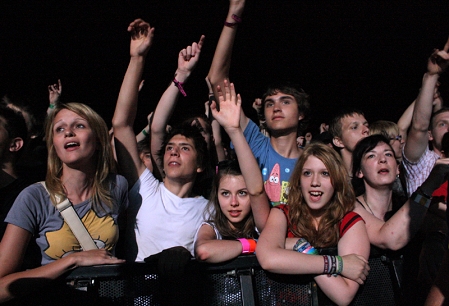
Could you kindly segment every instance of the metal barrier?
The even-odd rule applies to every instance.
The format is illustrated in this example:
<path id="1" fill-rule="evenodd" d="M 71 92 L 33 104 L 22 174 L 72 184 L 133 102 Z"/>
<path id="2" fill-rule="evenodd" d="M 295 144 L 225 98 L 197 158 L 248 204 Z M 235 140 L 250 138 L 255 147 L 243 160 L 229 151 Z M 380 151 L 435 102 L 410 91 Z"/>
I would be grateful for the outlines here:
<path id="1" fill-rule="evenodd" d="M 158 305 L 308 305 L 333 305 L 323 295 L 313 281 L 312 276 L 284 275 L 270 273 L 261 269 L 254 254 L 239 257 L 232 261 L 221 264 L 208 264 L 200 263 L 194 260 L 189 264 L 183 277 L 175 280 L 165 280 L 159 277 L 156 270 L 156 266 L 144 263 L 88 267 L 79 268 L 71 272 L 65 279 L 72 286 L 85 291 L 93 305 Z M 395 305 L 394 286 L 388 261 L 379 257 L 370 259 L 371 271 L 365 285 L 361 287 L 354 300 L 353 305 Z"/>

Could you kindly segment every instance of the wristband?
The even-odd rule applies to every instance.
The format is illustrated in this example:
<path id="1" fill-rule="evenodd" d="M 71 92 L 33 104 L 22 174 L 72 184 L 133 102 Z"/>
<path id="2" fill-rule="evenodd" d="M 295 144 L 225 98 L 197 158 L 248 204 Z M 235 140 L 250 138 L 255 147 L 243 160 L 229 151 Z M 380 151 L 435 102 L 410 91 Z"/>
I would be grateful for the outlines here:
<path id="1" fill-rule="evenodd" d="M 149 133 L 147 132 L 145 128 L 142 130 L 142 134 L 145 136 L 149 136 Z"/>
<path id="2" fill-rule="evenodd" d="M 242 22 L 242 21 L 241 17 L 238 16 L 234 14 L 231 16 L 232 18 L 235 22 L 226 22 L 225 20 L 224 24 L 225 26 L 233 28 L 231 27 L 233 27 L 238 24 Z"/>
<path id="3" fill-rule="evenodd" d="M 300 238 L 295 244 L 293 248 L 293 250 L 299 252 L 307 254 L 315 255 L 319 254 L 317 250 L 306 240 L 304 238 Z"/>
<path id="4" fill-rule="evenodd" d="M 51 104 L 50 102 L 49 107 L 51 109 L 53 109 L 57 106 L 55 104 Z"/>
<path id="5" fill-rule="evenodd" d="M 182 85 L 185 83 L 177 81 L 175 77 L 173 80 L 174 85 L 179 89 L 179 90 L 184 97 L 188 96 L 187 95 Z"/>
<path id="6" fill-rule="evenodd" d="M 236 239 L 242 244 L 242 254 L 251 254 L 255 252 L 257 242 L 253 239 L 239 238 L 240 239 Z"/>
<path id="7" fill-rule="evenodd" d="M 431 201 L 431 199 L 427 197 L 423 194 L 419 193 L 420 188 L 418 190 L 414 192 L 410 198 L 412 202 L 418 204 L 427 208 L 429 208 Z"/>

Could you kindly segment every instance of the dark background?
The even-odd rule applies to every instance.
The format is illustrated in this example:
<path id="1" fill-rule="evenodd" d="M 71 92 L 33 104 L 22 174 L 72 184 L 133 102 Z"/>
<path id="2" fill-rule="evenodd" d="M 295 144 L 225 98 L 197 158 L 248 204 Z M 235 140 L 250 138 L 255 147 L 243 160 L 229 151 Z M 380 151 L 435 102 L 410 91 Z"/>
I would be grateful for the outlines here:
<path id="1" fill-rule="evenodd" d="M 428 57 L 434 48 L 442 48 L 449 34 L 449 3 L 445 1 L 309 1 L 283 0 L 248 0 L 242 22 L 239 27 L 232 60 L 231 78 L 244 100 L 246 113 L 254 117 L 251 107 L 253 99 L 261 96 L 268 84 L 280 80 L 289 80 L 300 85 L 310 95 L 313 114 L 313 130 L 315 133 L 320 122 L 327 121 L 342 107 L 357 107 L 364 111 L 369 121 L 383 119 L 395 121 L 417 95 Z M 116 1 L 20 1 L 1 1 L 0 8 L 1 41 L 0 46 L 0 94 L 12 94 L 28 97 L 40 113 L 44 113 L 48 104 L 47 86 L 61 79 L 63 86 L 62 101 L 79 101 L 90 105 L 110 123 L 123 76 L 129 62 L 129 36 L 126 30 L 128 24 L 136 18 L 143 18 L 156 28 L 154 43 L 148 57 L 144 76 L 145 85 L 141 93 L 136 131 L 145 125 L 147 113 L 151 112 L 176 71 L 178 51 L 205 34 L 206 40 L 198 67 L 185 87 L 189 97 L 180 99 L 172 123 L 186 116 L 203 112 L 208 90 L 204 82 L 226 15 L 229 2 L 225 0 L 182 1 L 178 0 Z M 441 77 L 441 91 L 444 99 L 448 100 L 448 77 Z"/>

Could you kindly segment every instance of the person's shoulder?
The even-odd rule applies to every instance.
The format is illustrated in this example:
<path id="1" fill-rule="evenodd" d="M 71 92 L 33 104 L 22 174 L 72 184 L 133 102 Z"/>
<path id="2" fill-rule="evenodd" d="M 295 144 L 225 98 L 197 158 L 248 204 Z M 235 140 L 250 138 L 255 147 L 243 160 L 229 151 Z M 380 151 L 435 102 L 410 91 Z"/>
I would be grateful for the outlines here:
<path id="1" fill-rule="evenodd" d="M 111 182 L 114 186 L 124 187 L 128 188 L 128 183 L 125 177 L 119 174 L 111 173 L 109 176 L 109 178 Z"/>

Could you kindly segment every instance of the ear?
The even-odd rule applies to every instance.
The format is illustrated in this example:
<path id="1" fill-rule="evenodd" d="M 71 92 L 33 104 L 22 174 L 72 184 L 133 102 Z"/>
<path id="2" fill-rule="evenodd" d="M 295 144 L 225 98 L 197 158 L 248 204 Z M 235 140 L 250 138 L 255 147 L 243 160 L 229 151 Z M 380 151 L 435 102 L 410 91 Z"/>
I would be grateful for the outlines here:
<path id="1" fill-rule="evenodd" d="M 433 141 L 434 139 L 431 131 L 429 129 L 428 134 L 428 139 L 429 141 Z"/>
<path id="2" fill-rule="evenodd" d="M 300 113 L 298 118 L 298 122 L 299 121 L 303 120 L 305 116 L 303 115 L 305 114 Z"/>
<path id="3" fill-rule="evenodd" d="M 400 170 L 400 166 L 398 163 L 396 171 L 396 176 L 399 176 L 400 172 L 399 168 Z"/>
<path id="4" fill-rule="evenodd" d="M 334 145 L 339 148 L 344 148 L 344 144 L 343 143 L 339 137 L 334 137 L 333 140 L 332 139 Z"/>
<path id="5" fill-rule="evenodd" d="M 11 142 L 9 148 L 10 152 L 16 152 L 20 150 L 23 147 L 24 143 L 23 139 L 19 137 L 15 137 Z"/>
<path id="6" fill-rule="evenodd" d="M 364 176 L 361 170 L 357 171 L 357 175 L 356 173 L 357 178 L 361 178 L 360 179 L 364 177 Z"/>
<path id="7" fill-rule="evenodd" d="M 197 167 L 197 168 L 196 172 L 199 173 L 203 172 L 204 169 L 200 167 Z"/>

